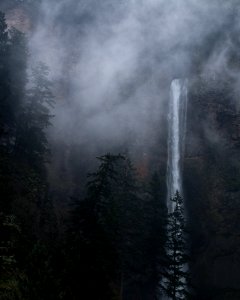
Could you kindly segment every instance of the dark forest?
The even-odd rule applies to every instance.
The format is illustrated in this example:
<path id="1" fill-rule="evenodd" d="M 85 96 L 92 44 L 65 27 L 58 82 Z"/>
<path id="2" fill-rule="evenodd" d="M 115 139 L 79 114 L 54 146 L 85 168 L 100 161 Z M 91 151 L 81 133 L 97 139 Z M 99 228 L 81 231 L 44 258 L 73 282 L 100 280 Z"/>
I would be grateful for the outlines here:
<path id="1" fill-rule="evenodd" d="M 148 0 L 48 0 L 1 0 L 0 5 L 0 300 L 230 300 L 240 300 L 240 47 L 240 3 L 236 0 L 198 0 Z"/>

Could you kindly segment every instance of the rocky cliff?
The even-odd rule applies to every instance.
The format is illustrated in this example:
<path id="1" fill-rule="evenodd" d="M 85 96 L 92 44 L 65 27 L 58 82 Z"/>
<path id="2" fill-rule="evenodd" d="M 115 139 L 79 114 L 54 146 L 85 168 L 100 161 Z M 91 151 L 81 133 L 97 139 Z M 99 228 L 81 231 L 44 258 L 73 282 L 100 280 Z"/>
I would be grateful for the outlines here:
<path id="1" fill-rule="evenodd" d="M 187 204 L 190 232 L 192 240 L 192 262 L 193 282 L 197 289 L 198 299 L 221 299 L 232 300 L 240 298 L 240 226 L 239 222 L 240 208 L 240 115 L 237 109 L 237 100 L 234 94 L 233 81 L 229 78 L 203 76 L 194 79 L 191 83 L 189 98 L 188 119 L 186 154 L 184 165 L 184 171 L 185 191 Z"/>
<path id="2" fill-rule="evenodd" d="M 4 12 L 6 16 L 7 23 L 9 27 L 13 27 L 21 31 L 26 33 L 30 33 L 33 28 L 34 23 L 36 19 L 37 15 L 36 13 L 37 3 L 33 1 L 28 1 L 6 0 L 2 0 L 0 3 L 0 10 Z"/>

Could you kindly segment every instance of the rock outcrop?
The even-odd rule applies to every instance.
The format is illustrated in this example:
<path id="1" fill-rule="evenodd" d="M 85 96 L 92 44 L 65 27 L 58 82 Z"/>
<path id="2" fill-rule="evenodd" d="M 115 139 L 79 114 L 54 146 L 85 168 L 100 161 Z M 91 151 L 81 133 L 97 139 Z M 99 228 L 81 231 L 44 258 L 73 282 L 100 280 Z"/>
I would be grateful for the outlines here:
<path id="1" fill-rule="evenodd" d="M 240 115 L 238 111 L 231 81 L 227 79 L 203 77 L 194 79 L 191 84 L 189 99 L 188 119 L 186 155 L 184 165 L 184 179 L 188 213 L 192 242 L 192 264 L 193 282 L 196 287 L 198 299 L 234 300 L 240 298 L 240 225 L 239 221 L 240 209 Z"/>

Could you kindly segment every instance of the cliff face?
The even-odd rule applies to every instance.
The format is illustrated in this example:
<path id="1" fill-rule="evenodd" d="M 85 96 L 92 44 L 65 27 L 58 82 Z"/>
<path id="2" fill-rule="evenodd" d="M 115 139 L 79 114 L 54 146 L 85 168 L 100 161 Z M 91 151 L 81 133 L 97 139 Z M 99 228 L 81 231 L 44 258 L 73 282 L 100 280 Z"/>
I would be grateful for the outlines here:
<path id="1" fill-rule="evenodd" d="M 240 115 L 237 111 L 231 80 L 218 78 L 194 78 L 191 84 L 189 99 L 186 155 L 184 165 L 184 184 L 191 231 L 193 260 L 192 266 L 193 278 L 194 283 L 197 287 L 198 299 L 240 299 L 240 225 L 239 221 L 240 209 Z"/>
<path id="2" fill-rule="evenodd" d="M 9 27 L 14 27 L 19 30 L 23 32 L 29 32 L 31 29 L 31 21 L 27 13 L 24 9 L 25 8 L 18 7 L 17 8 L 11 9 L 7 11 L 6 16 L 7 22 Z"/>
<path id="3" fill-rule="evenodd" d="M 9 28 L 13 27 L 25 33 L 27 33 L 31 32 L 34 23 L 34 19 L 36 22 L 36 4 L 30 1 L 29 1 L 4 0 L 0 2 L 0 11 L 3 11 L 5 14 L 7 23 L 9 27 Z"/>
<path id="4" fill-rule="evenodd" d="M 190 266 L 193 276 L 193 283 L 195 287 L 199 300 L 229 300 L 240 299 L 240 224 L 239 220 L 240 212 L 240 114 L 237 109 L 237 100 L 233 90 L 233 80 L 222 76 L 215 77 L 205 76 L 194 78 L 190 83 L 186 145 L 186 153 L 184 163 L 184 184 L 192 247 L 192 262 Z M 70 150 L 67 144 L 65 148 L 61 145 L 61 153 L 57 156 L 58 150 L 53 150 L 56 163 L 49 172 L 49 176 L 58 206 L 61 215 L 66 208 L 66 195 L 75 188 L 73 182 L 81 182 L 90 165 L 95 165 L 91 160 L 95 153 L 84 149 L 80 151 L 73 146 Z M 161 170 L 162 182 L 165 182 L 165 176 L 167 156 L 167 117 L 160 116 L 161 122 L 152 127 L 152 135 L 147 138 L 154 142 L 150 146 L 146 147 L 148 141 L 141 144 L 136 143 L 136 147 L 140 153 L 137 159 L 137 166 L 140 174 L 143 179 L 148 176 L 149 164 L 155 170 Z M 24 32 L 30 32 L 33 25 L 34 13 L 34 7 L 8 0 L 2 0 L 0 4 L 0 9 L 5 12 L 9 27 L 13 26 Z M 83 162 L 78 158 L 87 157 Z M 159 128 L 163 128 L 160 136 Z M 61 98 L 64 92 L 59 92 Z M 70 168 L 72 174 L 68 174 Z M 102 149 L 98 150 L 100 154 Z"/>

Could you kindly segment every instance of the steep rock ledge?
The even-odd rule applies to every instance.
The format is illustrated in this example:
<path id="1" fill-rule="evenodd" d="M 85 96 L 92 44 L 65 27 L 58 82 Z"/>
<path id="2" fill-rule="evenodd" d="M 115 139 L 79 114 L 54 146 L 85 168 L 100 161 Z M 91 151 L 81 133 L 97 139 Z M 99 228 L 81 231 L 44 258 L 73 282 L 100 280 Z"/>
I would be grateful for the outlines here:
<path id="1" fill-rule="evenodd" d="M 193 279 L 200 299 L 240 299 L 240 227 L 239 223 L 240 205 L 240 116 L 236 109 L 236 104 L 232 92 L 231 82 L 225 78 L 195 78 L 191 83 L 189 98 L 188 120 L 186 154 L 184 164 L 184 181 L 189 221 L 191 229 L 193 261 L 192 265 Z"/>

